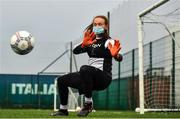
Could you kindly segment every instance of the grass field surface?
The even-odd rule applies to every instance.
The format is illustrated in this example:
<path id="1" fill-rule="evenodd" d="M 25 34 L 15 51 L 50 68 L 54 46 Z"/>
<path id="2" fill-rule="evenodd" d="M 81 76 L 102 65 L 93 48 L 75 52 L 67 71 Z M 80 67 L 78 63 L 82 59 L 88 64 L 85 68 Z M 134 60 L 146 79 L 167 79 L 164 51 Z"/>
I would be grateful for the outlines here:
<path id="1" fill-rule="evenodd" d="M 148 112 L 143 115 L 141 115 L 138 113 L 131 111 L 96 111 L 91 113 L 86 117 L 87 119 L 90 118 L 180 118 L 180 112 Z M 51 110 L 47 110 L 29 109 L 0 109 L 0 118 L 77 118 L 79 117 L 75 115 L 78 113 L 74 112 L 70 112 L 69 115 L 70 116 L 60 116 L 54 117 L 50 116 L 50 113 L 54 112 Z"/>

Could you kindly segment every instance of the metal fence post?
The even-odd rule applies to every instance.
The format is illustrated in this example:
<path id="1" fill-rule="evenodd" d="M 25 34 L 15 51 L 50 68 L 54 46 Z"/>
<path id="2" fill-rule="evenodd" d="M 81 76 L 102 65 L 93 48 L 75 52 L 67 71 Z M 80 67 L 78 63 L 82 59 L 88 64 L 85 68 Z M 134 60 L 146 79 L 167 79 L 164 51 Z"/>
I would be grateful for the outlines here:
<path id="1" fill-rule="evenodd" d="M 110 108 L 109 107 L 109 86 L 106 90 L 106 109 Z M 108 10 L 107 15 L 109 24 L 108 22 L 108 34 L 110 34 L 110 26 L 109 28 L 110 24 L 110 12 Z"/>
<path id="2" fill-rule="evenodd" d="M 134 87 L 135 73 L 135 49 L 133 49 L 132 52 L 132 73 L 131 86 L 131 97 L 132 95 L 131 102 L 131 109 L 134 109 L 135 107 L 135 99 L 134 95 L 135 97 L 134 92 Z"/>
<path id="3" fill-rule="evenodd" d="M 172 108 L 175 108 L 175 42 L 173 38 L 172 40 L 172 73 L 171 71 L 172 75 Z M 175 33 L 174 32 L 172 33 L 173 37 L 175 37 Z"/>
<path id="4" fill-rule="evenodd" d="M 152 81 L 153 77 L 152 76 L 152 71 L 153 67 L 152 64 L 153 66 L 152 61 L 152 42 L 150 42 L 149 47 L 149 53 L 150 51 L 149 56 L 149 77 L 148 77 L 150 80 L 150 95 L 148 96 L 151 96 L 147 98 L 151 99 L 149 98 L 152 97 Z"/>
<path id="5" fill-rule="evenodd" d="M 120 82 L 121 68 L 121 62 L 118 62 L 118 109 L 120 109 Z"/>

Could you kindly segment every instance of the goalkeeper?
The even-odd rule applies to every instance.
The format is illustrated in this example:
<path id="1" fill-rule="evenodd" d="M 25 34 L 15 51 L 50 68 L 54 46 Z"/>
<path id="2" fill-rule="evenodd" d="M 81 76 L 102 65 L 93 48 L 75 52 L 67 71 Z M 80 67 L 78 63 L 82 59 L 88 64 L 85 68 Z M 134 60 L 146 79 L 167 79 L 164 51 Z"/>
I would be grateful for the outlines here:
<path id="1" fill-rule="evenodd" d="M 96 16 L 93 20 L 91 24 L 85 29 L 84 37 L 82 43 L 78 44 L 73 50 L 73 54 L 87 53 L 89 57 L 88 64 L 88 65 L 82 65 L 79 72 L 70 73 L 62 76 L 58 78 L 58 91 L 59 89 L 60 102 L 61 102 L 59 111 L 52 113 L 52 116 L 67 116 L 68 114 L 67 106 L 68 104 L 68 87 L 70 87 L 78 89 L 80 94 L 84 94 L 85 96 L 85 102 L 83 107 L 80 112 L 78 112 L 77 116 L 86 116 L 92 111 L 93 107 L 92 93 L 95 89 L 97 91 L 106 89 L 110 84 L 112 79 L 112 72 L 111 74 L 112 66 L 112 58 L 113 58 L 118 61 L 122 61 L 122 55 L 118 52 L 120 52 L 121 46 L 119 40 L 115 39 L 111 39 L 109 35 L 108 34 L 108 19 L 104 16 Z"/>

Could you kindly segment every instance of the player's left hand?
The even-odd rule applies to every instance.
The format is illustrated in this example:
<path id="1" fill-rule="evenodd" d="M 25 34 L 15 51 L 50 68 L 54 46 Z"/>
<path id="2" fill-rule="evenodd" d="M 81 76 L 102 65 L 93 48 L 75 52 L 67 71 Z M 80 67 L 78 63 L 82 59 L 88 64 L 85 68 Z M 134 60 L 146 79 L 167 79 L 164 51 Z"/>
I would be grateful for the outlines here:
<path id="1" fill-rule="evenodd" d="M 113 40 L 115 41 L 114 45 L 113 46 L 110 42 L 108 45 L 108 49 L 110 50 L 111 54 L 112 57 L 116 57 L 121 49 L 121 47 L 120 43 L 118 39 Z"/>

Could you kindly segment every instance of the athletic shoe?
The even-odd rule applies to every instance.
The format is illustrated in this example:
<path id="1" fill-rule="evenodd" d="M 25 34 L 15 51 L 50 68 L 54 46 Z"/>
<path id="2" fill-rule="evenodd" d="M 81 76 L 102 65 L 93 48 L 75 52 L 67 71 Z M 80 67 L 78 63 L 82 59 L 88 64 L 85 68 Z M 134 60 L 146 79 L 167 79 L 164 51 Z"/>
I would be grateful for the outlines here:
<path id="1" fill-rule="evenodd" d="M 82 116 L 80 117 L 87 116 L 91 111 L 92 113 L 93 107 L 92 102 L 87 102 L 85 103 L 84 104 L 84 105 L 80 112 L 76 115 L 78 116 Z"/>
<path id="2" fill-rule="evenodd" d="M 58 111 L 51 113 L 51 116 L 68 116 L 68 111 L 67 110 L 59 109 Z"/>

